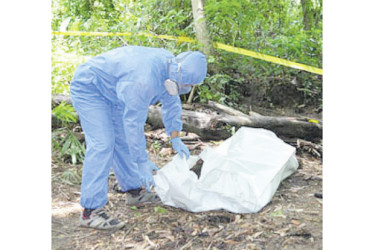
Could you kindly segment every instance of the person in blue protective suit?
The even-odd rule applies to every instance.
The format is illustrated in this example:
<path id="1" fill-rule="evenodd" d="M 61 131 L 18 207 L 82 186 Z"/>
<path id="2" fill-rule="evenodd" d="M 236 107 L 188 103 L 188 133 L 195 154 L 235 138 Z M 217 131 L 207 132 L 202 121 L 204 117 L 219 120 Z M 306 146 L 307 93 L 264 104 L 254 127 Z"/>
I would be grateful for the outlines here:
<path id="1" fill-rule="evenodd" d="M 125 197 L 129 197 L 128 204 L 151 201 L 156 195 L 150 191 L 150 185 L 154 185 L 152 170 L 157 170 L 157 166 L 149 160 L 146 150 L 146 141 L 144 133 L 144 127 L 148 112 L 148 107 L 159 101 L 162 105 L 162 119 L 167 133 L 171 138 L 172 147 L 182 157 L 189 157 L 190 153 L 188 149 L 178 136 L 182 128 L 181 113 L 182 107 L 179 95 L 188 93 L 193 85 L 202 83 L 206 76 L 207 70 L 206 56 L 199 52 L 183 52 L 175 57 L 172 53 L 164 49 L 136 46 L 126 46 L 111 50 L 93 58 L 78 67 L 71 82 L 70 89 L 73 105 L 79 116 L 86 143 L 86 153 L 83 164 L 81 191 L 81 204 L 84 209 L 79 222 L 83 226 L 103 229 L 118 228 L 124 227 L 123 223 L 106 214 L 103 209 L 107 202 L 108 182 L 110 168 L 112 168 L 122 191 L 127 193 Z M 146 188 L 147 192 L 142 187 Z"/>

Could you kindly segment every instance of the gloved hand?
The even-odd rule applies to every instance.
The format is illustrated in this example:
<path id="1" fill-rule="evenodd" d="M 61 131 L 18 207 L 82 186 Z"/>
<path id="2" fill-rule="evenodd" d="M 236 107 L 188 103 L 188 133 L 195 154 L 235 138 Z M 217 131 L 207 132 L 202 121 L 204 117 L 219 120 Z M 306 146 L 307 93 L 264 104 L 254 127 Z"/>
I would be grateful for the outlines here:
<path id="1" fill-rule="evenodd" d="M 148 163 L 148 166 L 152 173 L 153 170 L 154 171 L 158 171 L 159 170 L 156 164 L 149 160 L 148 159 L 147 165 Z"/>
<path id="2" fill-rule="evenodd" d="M 157 167 L 152 161 L 148 160 L 148 161 L 141 163 L 138 164 L 139 173 L 142 183 L 146 188 L 149 193 L 150 191 L 150 185 L 156 186 L 153 178 L 153 171 L 157 171 L 158 169 Z"/>
<path id="3" fill-rule="evenodd" d="M 183 153 L 185 154 L 187 159 L 189 158 L 190 154 L 190 152 L 186 145 L 185 145 L 179 137 L 175 137 L 170 140 L 172 144 L 172 148 L 176 151 L 177 151 L 180 157 L 183 158 Z"/>

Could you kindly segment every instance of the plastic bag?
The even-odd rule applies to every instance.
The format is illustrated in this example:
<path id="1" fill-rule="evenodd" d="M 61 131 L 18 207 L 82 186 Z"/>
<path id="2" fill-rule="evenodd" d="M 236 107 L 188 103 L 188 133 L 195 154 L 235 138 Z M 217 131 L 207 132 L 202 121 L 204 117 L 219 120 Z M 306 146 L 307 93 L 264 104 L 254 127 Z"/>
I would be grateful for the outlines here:
<path id="1" fill-rule="evenodd" d="M 184 209 L 192 212 L 196 212 L 223 209 L 236 213 L 252 213 L 257 212 L 270 202 L 281 181 L 291 175 L 299 167 L 295 154 L 295 148 L 285 143 L 269 130 L 253 128 L 242 127 L 231 137 L 215 148 L 208 147 L 198 156 L 191 156 L 188 160 L 182 159 L 177 155 L 154 176 L 156 185 L 155 190 L 164 204 Z M 204 160 L 199 179 L 193 171 L 189 171 L 200 158 Z"/>

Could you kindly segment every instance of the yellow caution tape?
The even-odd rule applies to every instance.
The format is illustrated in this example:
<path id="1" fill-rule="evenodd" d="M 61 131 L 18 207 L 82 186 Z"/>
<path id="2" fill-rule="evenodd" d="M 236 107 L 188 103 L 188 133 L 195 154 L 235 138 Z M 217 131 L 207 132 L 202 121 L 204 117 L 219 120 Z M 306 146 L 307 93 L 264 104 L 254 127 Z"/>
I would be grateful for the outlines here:
<path id="1" fill-rule="evenodd" d="M 57 31 L 52 31 L 52 34 L 55 35 L 59 35 L 78 36 L 130 36 L 133 34 L 129 32 L 124 33 L 116 32 L 90 32 L 72 31 L 67 31 L 63 32 Z"/>
<path id="2" fill-rule="evenodd" d="M 298 69 L 321 75 L 322 75 L 322 69 L 317 68 L 302 64 L 271 56 L 252 51 L 227 45 L 220 43 L 215 43 L 215 47 L 221 49 L 231 52 L 239 54 L 245 55 L 256 58 L 266 61 L 286 66 L 296 69 Z"/>
<path id="3" fill-rule="evenodd" d="M 192 39 L 188 37 L 178 37 L 166 35 L 155 35 L 147 33 L 140 33 L 136 34 L 128 32 L 123 33 L 121 32 L 91 32 L 71 31 L 67 31 L 63 32 L 59 31 L 52 31 L 53 36 L 54 35 L 58 35 L 79 36 L 130 36 L 135 35 L 140 36 L 153 37 L 161 39 L 174 40 L 184 42 L 194 42 L 198 41 L 196 39 Z"/>
<path id="4" fill-rule="evenodd" d="M 213 45 L 216 48 L 224 50 L 230 52 L 244 55 L 285 66 L 290 67 L 296 69 L 302 70 L 321 75 L 323 75 L 322 69 L 290 61 L 272 56 L 267 55 L 252 51 L 223 44 L 222 43 L 214 42 Z M 151 37 L 162 39 L 173 40 L 181 42 L 188 42 L 192 43 L 197 41 L 196 39 L 192 39 L 188 37 L 178 37 L 166 35 L 155 35 L 147 33 L 142 33 L 136 34 L 128 32 L 123 33 L 121 32 L 91 32 L 69 31 L 64 32 L 56 31 L 52 31 L 52 35 L 59 35 L 82 36 L 133 36 L 131 35 Z"/>
<path id="5" fill-rule="evenodd" d="M 309 119 L 308 122 L 313 122 L 311 123 L 319 124 L 319 121 L 314 119 Z"/>

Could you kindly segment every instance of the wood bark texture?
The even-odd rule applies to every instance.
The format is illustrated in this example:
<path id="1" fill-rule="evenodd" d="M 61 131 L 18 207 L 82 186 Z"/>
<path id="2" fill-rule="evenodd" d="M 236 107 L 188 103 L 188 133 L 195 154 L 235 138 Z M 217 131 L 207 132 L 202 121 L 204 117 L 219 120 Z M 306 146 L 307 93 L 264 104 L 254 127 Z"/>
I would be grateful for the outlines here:
<path id="1" fill-rule="evenodd" d="M 205 20 L 204 11 L 204 1 L 202 0 L 191 0 L 193 14 L 195 31 L 196 31 L 196 37 L 199 42 L 202 46 L 202 51 L 208 59 L 210 55 L 214 55 L 215 52 L 212 41 L 209 34 L 209 30 Z M 191 104 L 192 102 L 195 91 L 196 86 L 193 86 L 193 87 L 189 96 L 188 99 L 187 103 Z M 209 69 L 213 74 L 218 72 L 217 68 L 215 64 L 208 64 Z"/>
<path id="2" fill-rule="evenodd" d="M 183 130 L 187 132 L 192 132 L 200 136 L 201 140 L 220 140 L 225 139 L 231 136 L 230 128 L 234 126 L 236 130 L 243 126 L 258 128 L 262 128 L 270 130 L 282 137 L 297 138 L 304 139 L 310 141 L 319 141 L 322 137 L 322 125 L 310 122 L 305 119 L 290 117 L 279 117 L 265 116 L 252 112 L 248 115 L 242 112 L 221 104 L 213 102 L 206 104 L 187 104 L 183 105 L 182 117 L 183 125 Z M 150 106 L 148 116 L 147 123 L 155 129 L 164 127 L 161 114 L 161 107 L 157 106 Z M 71 100 L 69 96 L 61 96 L 57 95 L 52 97 L 52 106 L 56 106 L 63 101 L 71 105 Z M 54 128 L 59 124 L 55 117 L 52 116 L 52 124 Z"/>
<path id="3" fill-rule="evenodd" d="M 194 21 L 194 25 L 196 33 L 196 37 L 199 42 L 203 45 L 202 49 L 204 54 L 208 57 L 210 55 L 214 53 L 214 50 L 212 42 L 209 35 L 209 31 L 206 23 L 204 14 L 203 1 L 201 0 L 191 0 Z"/>
<path id="4" fill-rule="evenodd" d="M 187 132 L 192 132 L 199 135 L 202 140 L 219 140 L 228 138 L 232 135 L 229 128 L 234 126 L 237 131 L 242 126 L 267 129 L 272 131 L 279 136 L 286 137 L 294 137 L 312 141 L 317 141 L 321 139 L 322 135 L 322 127 L 320 124 L 312 123 L 302 119 L 291 117 L 273 117 L 258 115 L 260 114 L 247 115 L 237 110 L 211 101 L 208 105 L 194 105 L 193 110 L 189 110 L 189 106 L 185 105 L 182 112 L 183 130 Z M 155 128 L 159 128 L 163 127 L 161 116 L 161 108 L 156 106 L 150 106 L 147 123 Z"/>

